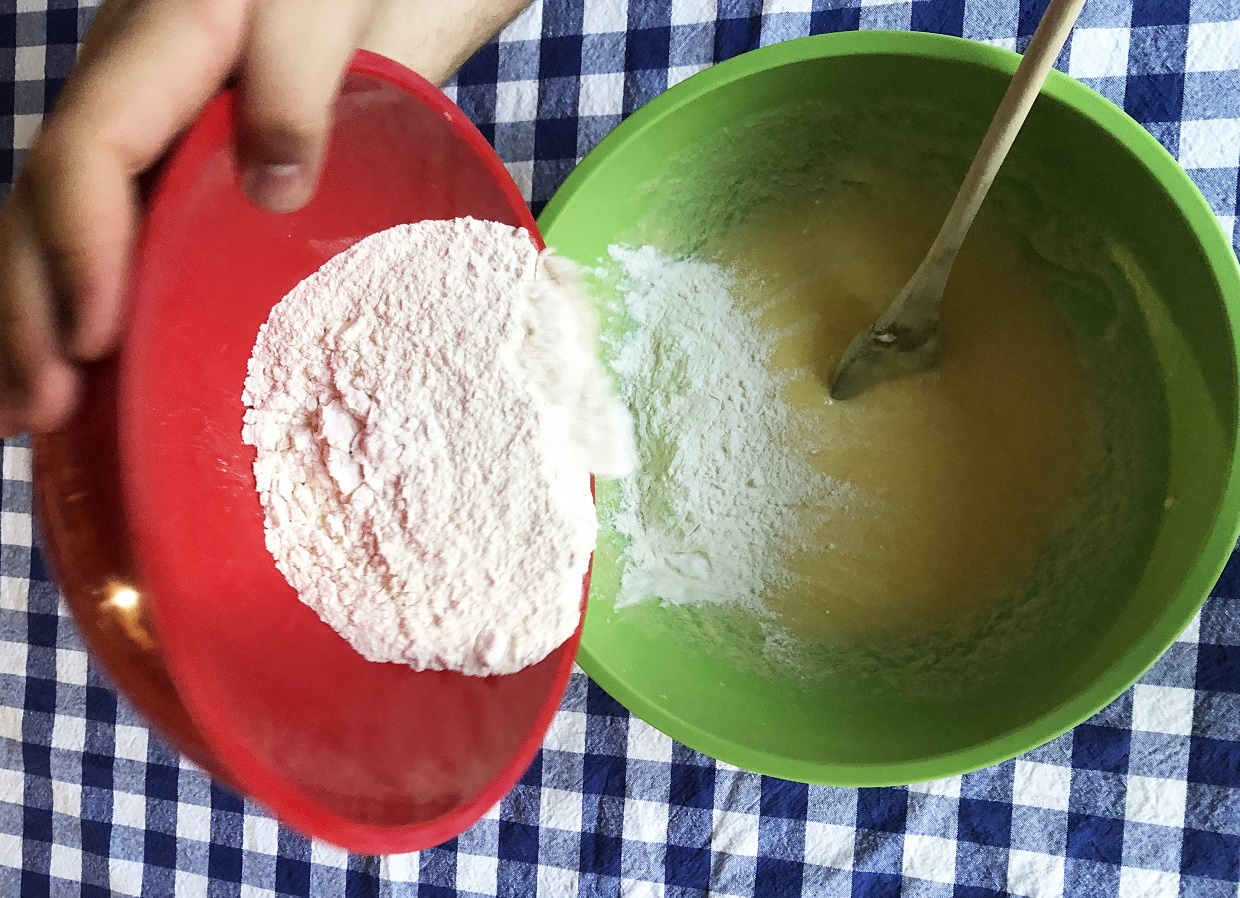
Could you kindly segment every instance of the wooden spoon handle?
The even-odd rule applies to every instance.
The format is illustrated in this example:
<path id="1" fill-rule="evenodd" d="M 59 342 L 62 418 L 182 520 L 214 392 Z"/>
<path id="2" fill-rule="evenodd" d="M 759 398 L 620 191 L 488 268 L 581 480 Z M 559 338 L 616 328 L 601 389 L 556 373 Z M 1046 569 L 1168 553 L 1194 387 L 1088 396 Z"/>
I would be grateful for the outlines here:
<path id="1" fill-rule="evenodd" d="M 947 275 L 976 215 L 1081 11 L 1086 0 L 1051 0 L 1025 52 L 967 173 L 950 210 L 923 264 L 924 274 L 945 284 Z M 934 298 L 934 291 L 926 291 L 923 295 Z"/>

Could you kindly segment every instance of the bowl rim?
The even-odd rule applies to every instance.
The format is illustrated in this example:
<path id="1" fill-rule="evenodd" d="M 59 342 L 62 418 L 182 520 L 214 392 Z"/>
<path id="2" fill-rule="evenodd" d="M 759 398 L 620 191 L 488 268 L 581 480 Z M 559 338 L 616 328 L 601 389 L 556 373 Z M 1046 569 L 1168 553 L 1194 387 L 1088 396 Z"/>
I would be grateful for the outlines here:
<path id="1" fill-rule="evenodd" d="M 604 689 L 638 717 L 691 748 L 722 761 L 759 773 L 809 783 L 857 787 L 903 785 L 963 774 L 1008 760 L 1054 739 L 1096 714 L 1134 684 L 1162 655 L 1191 622 L 1216 583 L 1240 536 L 1240 440 L 1233 435 L 1227 481 L 1200 553 L 1179 584 L 1172 600 L 1144 633 L 1086 689 L 1026 723 L 976 745 L 898 762 L 850 763 L 820 762 L 786 757 L 742 744 L 687 722 L 627 684 L 624 674 L 605 663 L 595 652 L 588 618 L 578 653 L 578 664 Z M 754 50 L 713 66 L 666 90 L 623 121 L 573 170 L 539 217 L 540 229 L 553 245 L 556 221 L 602 163 L 678 109 L 711 92 L 764 71 L 809 61 L 854 56 L 888 56 L 966 64 L 1010 76 L 1021 58 L 1016 52 L 956 37 L 916 32 L 871 31 L 834 33 L 800 38 Z M 1041 95 L 1080 114 L 1115 139 L 1150 174 L 1178 208 L 1202 249 L 1223 302 L 1235 371 L 1240 373 L 1235 334 L 1240 333 L 1240 267 L 1231 243 L 1199 189 L 1162 144 L 1130 116 L 1096 92 L 1059 71 L 1052 70 Z"/>

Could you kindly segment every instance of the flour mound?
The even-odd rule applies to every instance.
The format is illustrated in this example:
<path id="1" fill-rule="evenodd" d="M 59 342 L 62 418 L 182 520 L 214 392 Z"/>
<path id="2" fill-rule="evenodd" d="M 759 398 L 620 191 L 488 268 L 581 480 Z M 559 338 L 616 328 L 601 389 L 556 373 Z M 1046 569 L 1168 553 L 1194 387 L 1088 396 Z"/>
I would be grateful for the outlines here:
<path id="1" fill-rule="evenodd" d="M 266 543 L 280 570 L 305 603 L 367 659 L 480 675 L 510 673 L 542 660 L 573 633 L 579 621 L 582 583 L 597 532 L 588 472 L 625 473 L 632 457 L 629 423 L 595 359 L 590 317 L 569 311 L 584 302 L 567 287 L 574 274 L 566 263 L 540 258 L 526 231 L 493 222 L 459 219 L 402 225 L 372 236 L 330 260 L 277 304 L 258 334 L 244 388 L 244 441 L 256 447 L 255 475 L 266 522 Z"/>

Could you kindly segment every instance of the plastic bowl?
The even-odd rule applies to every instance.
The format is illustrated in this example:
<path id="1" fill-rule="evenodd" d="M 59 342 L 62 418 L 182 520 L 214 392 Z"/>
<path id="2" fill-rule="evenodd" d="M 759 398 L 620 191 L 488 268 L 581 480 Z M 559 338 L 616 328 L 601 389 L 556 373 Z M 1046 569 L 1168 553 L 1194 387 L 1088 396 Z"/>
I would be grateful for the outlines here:
<path id="1" fill-rule="evenodd" d="M 511 676 L 480 678 L 367 662 L 296 598 L 264 547 L 262 515 L 252 474 L 253 449 L 241 443 L 241 388 L 257 330 L 280 297 L 332 256 L 368 235 L 402 222 L 470 215 L 525 227 L 540 242 L 532 216 L 496 154 L 460 111 L 428 83 L 392 62 L 361 52 L 345 77 L 321 187 L 307 209 L 284 217 L 250 206 L 234 184 L 232 95 L 219 96 L 196 122 L 162 172 L 152 195 L 134 271 L 129 325 L 119 361 L 93 368 L 85 411 L 66 432 L 35 442 L 38 506 L 54 566 L 86 640 L 125 693 L 161 734 L 206 769 L 250 795 L 298 830 L 358 852 L 378 854 L 423 849 L 458 835 L 501 799 L 530 764 L 567 686 L 580 631 L 542 662 Z"/>
<path id="2" fill-rule="evenodd" d="M 1168 420 L 1162 436 L 1141 447 L 1161 472 L 1147 484 L 1140 525 L 1115 560 L 1115 574 L 1092 595 L 1062 595 L 1062 602 L 1092 609 L 1077 627 L 1053 640 L 1034 639 L 1001 670 L 968 670 L 948 693 L 927 695 L 896 687 L 852 688 L 848 680 L 820 688 L 741 669 L 688 632 L 691 622 L 667 624 L 669 610 L 652 603 L 615 611 L 618 548 L 600 543 L 579 663 L 595 680 L 635 714 L 699 751 L 764 774 L 815 783 L 872 786 L 926 781 L 991 765 L 1033 748 L 1081 722 L 1115 699 L 1158 658 L 1196 613 L 1236 543 L 1240 496 L 1237 474 L 1237 334 L 1240 280 L 1230 243 L 1196 187 L 1157 141 L 1113 104 L 1055 71 L 1012 151 L 1012 166 L 1038 166 L 1053 174 L 1059 199 L 1082 211 L 1091 228 L 1114 243 L 1158 299 L 1143 306 L 1145 356 Z M 805 125 L 802 143 L 789 138 L 790 170 L 811 171 L 830 162 L 829 130 L 815 130 L 815 108 L 869 108 L 898 100 L 961 121 L 959 178 L 1019 60 L 1014 53 L 954 38 L 908 33 L 851 33 L 808 38 L 754 51 L 699 73 L 651 102 L 610 133 L 571 175 L 540 218 L 547 243 L 568 257 L 593 266 L 613 243 L 661 239 L 683 244 L 694 236 L 676 230 L 706 223 L 676 210 L 661 212 L 657 186 L 675 181 L 681 196 L 723 221 L 743 204 L 727 186 L 747 175 L 739 162 L 755 130 L 729 132 L 727 146 L 719 147 L 720 130 L 792 109 Z M 917 152 L 924 136 L 897 123 L 881 142 L 907 156 Z M 674 169 L 672 160 L 693 156 L 698 164 Z"/>

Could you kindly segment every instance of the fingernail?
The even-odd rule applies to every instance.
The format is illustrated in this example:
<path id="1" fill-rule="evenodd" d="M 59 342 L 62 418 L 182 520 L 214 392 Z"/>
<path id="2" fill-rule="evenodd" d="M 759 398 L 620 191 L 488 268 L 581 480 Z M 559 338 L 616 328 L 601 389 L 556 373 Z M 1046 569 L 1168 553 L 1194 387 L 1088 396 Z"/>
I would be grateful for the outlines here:
<path id="1" fill-rule="evenodd" d="M 242 179 L 242 187 L 251 200 L 263 207 L 276 212 L 291 212 L 301 207 L 308 199 L 312 187 L 307 167 L 300 164 L 263 164 L 247 166 Z"/>

